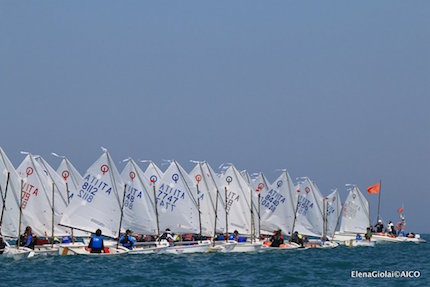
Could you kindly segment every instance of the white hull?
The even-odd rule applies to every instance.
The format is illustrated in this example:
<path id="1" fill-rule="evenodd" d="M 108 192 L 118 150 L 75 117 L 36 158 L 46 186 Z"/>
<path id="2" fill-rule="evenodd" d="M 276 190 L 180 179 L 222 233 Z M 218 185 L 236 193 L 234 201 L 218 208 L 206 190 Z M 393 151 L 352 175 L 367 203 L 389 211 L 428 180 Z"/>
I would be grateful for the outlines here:
<path id="1" fill-rule="evenodd" d="M 373 234 L 371 239 L 377 243 L 396 243 L 403 242 L 402 240 L 396 237 L 394 237 L 387 235 L 377 234 Z"/>
<path id="2" fill-rule="evenodd" d="M 151 254 L 155 253 L 158 254 L 165 253 L 167 249 L 168 247 L 169 249 L 169 244 L 166 240 L 165 242 L 161 241 L 163 242 L 154 242 L 154 245 L 150 245 L 138 247 L 135 247 L 127 253 L 132 254 Z"/>
<path id="3" fill-rule="evenodd" d="M 344 241 L 344 245 L 350 247 L 373 247 L 375 246 L 375 242 L 373 241 L 364 240 L 360 240 L 350 239 L 351 240 Z"/>
<path id="4" fill-rule="evenodd" d="M 416 237 L 412 238 L 408 237 L 397 237 L 397 239 L 403 242 L 421 243 L 426 243 L 426 240 L 422 239 L 417 233 Z"/>
<path id="5" fill-rule="evenodd" d="M 35 256 L 36 255 L 38 256 L 43 255 L 58 255 L 59 250 L 59 246 L 55 244 L 54 245 L 48 244 L 44 244 L 46 245 L 36 245 L 34 249 Z"/>
<path id="6" fill-rule="evenodd" d="M 246 242 L 240 243 L 237 243 L 233 250 L 230 252 L 256 252 L 260 250 L 262 246 L 262 243 L 260 242 L 250 243 Z"/>
<path id="7" fill-rule="evenodd" d="M 199 244 L 189 245 L 179 245 L 168 247 L 165 252 L 171 254 L 179 254 L 198 253 L 203 253 L 208 252 L 210 243 L 208 242 L 197 243 Z"/>
<path id="8" fill-rule="evenodd" d="M 238 244 L 235 242 L 221 242 L 219 241 L 215 243 L 215 246 L 210 245 L 208 252 L 218 252 L 227 253 L 232 252 L 235 247 Z"/>
<path id="9" fill-rule="evenodd" d="M 1 255 L 10 258 L 17 259 L 26 258 L 30 258 L 34 256 L 35 254 L 33 250 L 29 248 L 23 247 L 13 247 L 7 246 L 5 249 L 3 254 Z"/>
<path id="10" fill-rule="evenodd" d="M 263 249 L 261 250 L 294 250 L 299 248 L 300 246 L 298 244 L 294 243 L 288 243 L 288 242 L 283 244 L 279 247 L 271 247 L 270 244 L 264 243 L 263 244 L 261 248 Z"/>
<path id="11" fill-rule="evenodd" d="M 328 248 L 335 248 L 339 246 L 338 242 L 330 241 L 321 242 L 320 240 L 314 241 L 310 240 L 306 245 L 306 247 L 313 248 L 317 248 L 321 249 Z"/>
<path id="12" fill-rule="evenodd" d="M 59 254 L 64 256 L 67 255 L 77 255 L 98 256 L 112 256 L 124 254 L 126 254 L 130 251 L 128 249 L 121 246 L 118 246 L 118 248 L 114 247 L 108 247 L 109 251 L 109 253 L 90 253 L 88 248 L 86 246 L 78 245 L 61 245 L 63 246 L 59 246 L 59 251 L 58 249 Z"/>

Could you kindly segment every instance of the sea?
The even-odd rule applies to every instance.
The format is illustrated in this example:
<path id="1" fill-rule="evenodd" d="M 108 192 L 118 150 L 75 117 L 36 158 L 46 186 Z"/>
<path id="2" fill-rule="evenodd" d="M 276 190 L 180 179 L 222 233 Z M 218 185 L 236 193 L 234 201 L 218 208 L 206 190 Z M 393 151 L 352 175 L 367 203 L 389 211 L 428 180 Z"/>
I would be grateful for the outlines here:
<path id="1" fill-rule="evenodd" d="M 0 286 L 116 286 L 269 286 L 430 286 L 430 235 L 422 235 L 428 243 L 417 244 L 413 243 L 397 243 L 377 244 L 374 248 L 366 247 L 357 247 L 353 248 L 342 246 L 332 249 L 280 250 L 271 250 L 255 253 L 216 253 L 177 255 L 167 254 L 110 256 L 44 256 L 27 259 L 15 259 L 0 257 Z M 379 278 L 357 278 L 358 272 L 372 272 L 378 274 Z M 398 274 L 411 277 L 396 278 L 389 277 L 389 274 Z"/>

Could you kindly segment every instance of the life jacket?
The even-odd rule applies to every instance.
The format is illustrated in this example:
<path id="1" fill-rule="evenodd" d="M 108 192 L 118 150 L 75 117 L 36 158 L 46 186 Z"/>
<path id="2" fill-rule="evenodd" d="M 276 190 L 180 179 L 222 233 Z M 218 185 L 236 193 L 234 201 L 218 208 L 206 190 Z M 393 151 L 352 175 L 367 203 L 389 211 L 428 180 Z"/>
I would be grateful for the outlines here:
<path id="1" fill-rule="evenodd" d="M 103 244 L 102 245 L 103 241 L 103 240 L 101 236 L 93 235 L 92 238 L 92 244 L 91 248 L 96 249 L 101 249 Z"/>

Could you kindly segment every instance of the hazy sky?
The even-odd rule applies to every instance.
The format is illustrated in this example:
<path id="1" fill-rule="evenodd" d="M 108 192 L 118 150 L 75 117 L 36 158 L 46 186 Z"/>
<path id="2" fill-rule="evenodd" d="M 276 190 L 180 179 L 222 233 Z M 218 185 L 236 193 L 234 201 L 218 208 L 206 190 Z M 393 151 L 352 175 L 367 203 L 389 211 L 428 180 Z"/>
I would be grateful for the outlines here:
<path id="1" fill-rule="evenodd" d="M 137 159 L 152 159 L 159 165 L 162 159 L 178 159 L 188 171 L 192 166 L 187 160 L 207 160 L 215 168 L 223 162 L 233 162 L 240 169 L 247 169 L 251 172 L 264 171 L 271 181 L 278 176 L 277 168 L 287 168 L 292 177 L 308 176 L 317 182 L 323 194 L 329 194 L 331 188 L 340 187 L 342 201 L 346 198 L 345 183 L 356 183 L 365 194 L 366 187 L 382 179 L 382 218 L 397 221 L 396 209 L 404 203 L 409 231 L 430 232 L 429 218 L 430 188 L 427 181 L 430 170 L 430 1 L 8 1 L 0 0 L 0 143 L 16 167 L 24 159 L 23 150 L 42 155 L 56 168 L 60 160 L 50 156 L 50 151 L 67 155 L 81 172 L 100 156 L 100 146 L 108 147 L 116 163 L 129 155 Z M 366 195 L 371 205 L 373 223 L 376 216 L 377 195 Z"/>

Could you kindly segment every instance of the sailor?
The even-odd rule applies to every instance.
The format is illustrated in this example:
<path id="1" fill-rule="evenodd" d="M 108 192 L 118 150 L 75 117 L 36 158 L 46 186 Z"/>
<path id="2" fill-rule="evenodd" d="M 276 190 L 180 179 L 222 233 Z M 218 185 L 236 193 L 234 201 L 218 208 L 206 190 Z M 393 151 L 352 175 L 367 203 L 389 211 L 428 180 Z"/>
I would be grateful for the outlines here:
<path id="1" fill-rule="evenodd" d="M 104 248 L 104 244 L 102 236 L 102 231 L 99 229 L 97 229 L 95 235 L 92 236 L 88 246 L 91 250 L 90 252 L 93 253 L 100 253 L 105 251 Z"/>
<path id="2" fill-rule="evenodd" d="M 304 247 L 304 243 L 303 236 L 296 231 L 291 235 L 290 240 L 290 241 L 295 243 L 301 245 L 301 247 Z"/>
<path id="3" fill-rule="evenodd" d="M 229 236 L 229 240 L 231 240 L 238 241 L 238 236 L 239 234 L 237 230 L 236 230 Z"/>
<path id="4" fill-rule="evenodd" d="M 166 240 L 170 243 L 172 244 L 175 241 L 171 231 L 168 227 L 163 234 L 159 237 L 159 240 Z"/>
<path id="5" fill-rule="evenodd" d="M 387 226 L 387 229 L 388 233 L 395 236 L 396 235 L 396 231 L 393 223 L 392 222 L 391 220 Z"/>
<path id="6" fill-rule="evenodd" d="M 371 227 L 369 227 L 366 229 L 365 238 L 366 240 L 370 241 L 372 236 L 372 232 Z"/>
<path id="7" fill-rule="evenodd" d="M 35 244 L 36 246 L 37 239 L 36 235 L 32 233 L 32 228 L 29 226 L 27 226 L 24 233 L 20 236 L 18 244 L 20 246 L 27 247 L 31 249 L 34 249 Z"/>
<path id="8" fill-rule="evenodd" d="M 6 246 L 6 242 L 4 241 L 2 236 L 1 235 L 0 233 L 0 254 L 3 254 L 5 250 Z"/>
<path id="9" fill-rule="evenodd" d="M 125 234 L 120 236 L 120 242 L 122 245 L 122 246 L 127 248 L 131 250 L 132 250 L 135 245 L 135 239 L 132 235 L 131 237 L 132 231 L 129 229 L 127 229 Z"/>
<path id="10" fill-rule="evenodd" d="M 384 224 L 383 226 L 382 221 L 383 220 L 379 219 L 377 224 L 375 226 L 377 234 L 378 233 L 380 233 L 384 231 Z"/>
<path id="11" fill-rule="evenodd" d="M 358 233 L 357 232 L 356 239 L 357 240 L 362 240 L 362 236 Z"/>
<path id="12" fill-rule="evenodd" d="M 284 243 L 284 242 L 281 230 L 276 230 L 272 236 L 271 240 L 271 244 L 270 247 L 280 247 L 280 245 Z"/>

